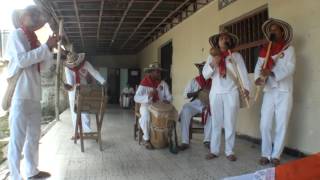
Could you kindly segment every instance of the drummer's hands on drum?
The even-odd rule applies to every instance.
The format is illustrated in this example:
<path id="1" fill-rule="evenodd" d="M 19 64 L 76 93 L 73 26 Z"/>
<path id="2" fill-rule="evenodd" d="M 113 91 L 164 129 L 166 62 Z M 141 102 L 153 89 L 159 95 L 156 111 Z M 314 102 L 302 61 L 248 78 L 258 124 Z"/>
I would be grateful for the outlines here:
<path id="1" fill-rule="evenodd" d="M 149 93 L 148 96 L 151 97 L 155 96 L 157 92 L 157 89 L 153 88 Z"/>
<path id="2" fill-rule="evenodd" d="M 162 101 L 167 104 L 170 104 L 170 101 L 166 100 Z"/>

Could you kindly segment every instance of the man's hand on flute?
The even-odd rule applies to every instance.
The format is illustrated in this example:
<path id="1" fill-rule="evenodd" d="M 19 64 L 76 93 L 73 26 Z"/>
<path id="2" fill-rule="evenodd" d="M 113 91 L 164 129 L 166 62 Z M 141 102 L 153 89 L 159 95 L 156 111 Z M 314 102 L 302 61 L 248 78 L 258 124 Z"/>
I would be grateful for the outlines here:
<path id="1" fill-rule="evenodd" d="M 257 80 L 256 78 L 255 85 L 260 86 L 264 85 L 265 83 L 265 81 L 261 78 L 259 77 Z"/>
<path id="2" fill-rule="evenodd" d="M 50 50 L 50 52 L 53 48 L 57 47 L 57 45 L 59 38 L 55 35 L 51 36 L 50 35 L 46 43 L 48 47 Z"/>
<path id="3" fill-rule="evenodd" d="M 247 97 L 245 98 L 249 97 L 249 91 L 245 89 L 242 89 L 240 90 L 241 92 L 244 96 L 245 97 Z"/>

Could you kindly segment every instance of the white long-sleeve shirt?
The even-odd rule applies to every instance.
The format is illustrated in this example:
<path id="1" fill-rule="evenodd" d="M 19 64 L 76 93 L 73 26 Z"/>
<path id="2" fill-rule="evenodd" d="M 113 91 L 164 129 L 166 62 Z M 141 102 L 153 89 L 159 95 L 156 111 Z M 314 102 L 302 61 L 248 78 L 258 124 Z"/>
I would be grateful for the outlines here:
<path id="1" fill-rule="evenodd" d="M 274 88 L 278 88 L 281 91 L 288 92 L 292 92 L 293 88 L 293 76 L 295 69 L 295 62 L 296 60 L 294 48 L 290 46 L 284 51 L 283 52 L 283 56 L 277 60 L 275 65 L 272 70 L 274 74 L 274 76 L 269 76 L 266 82 L 264 89 L 264 91 L 269 91 Z M 259 78 L 262 66 L 263 66 L 264 58 L 259 57 L 257 63 L 255 67 L 254 76 L 255 80 Z M 274 59 L 277 55 L 275 55 L 271 57 Z"/>
<path id="2" fill-rule="evenodd" d="M 226 77 L 224 78 L 220 76 L 219 69 L 210 66 L 210 64 L 212 60 L 212 56 L 210 54 L 204 67 L 202 72 L 205 79 L 207 79 L 211 78 L 213 83 L 212 82 L 211 91 L 217 94 L 229 93 L 237 90 L 238 86 L 234 79 L 227 73 Z M 237 52 L 233 52 L 232 55 L 237 65 L 237 68 L 240 75 L 245 89 L 249 91 L 251 90 L 250 80 L 249 79 L 247 70 L 241 54 Z M 229 71 L 235 75 L 236 75 L 233 66 L 230 61 L 231 60 L 231 56 L 230 55 L 226 57 L 226 65 L 227 71 Z"/>
<path id="3" fill-rule="evenodd" d="M 83 67 L 82 66 L 79 70 L 80 78 L 80 84 L 82 85 L 86 85 L 87 83 L 87 78 L 88 73 L 92 75 L 100 84 L 104 84 L 105 82 L 105 80 L 97 70 L 87 61 L 85 61 Z M 75 85 L 76 83 L 76 76 L 75 72 L 71 70 L 67 67 L 65 67 L 66 81 L 67 83 L 71 85 Z"/>
<path id="4" fill-rule="evenodd" d="M 194 77 L 187 85 L 184 90 L 184 96 L 187 100 L 188 99 L 187 95 L 188 93 L 192 93 L 197 91 L 202 88 L 200 86 L 199 84 Z"/>
<path id="5" fill-rule="evenodd" d="M 40 70 L 43 71 L 49 67 L 53 64 L 53 56 L 46 44 L 41 45 L 37 48 L 32 50 L 29 41 L 21 28 L 15 30 L 9 35 L 7 43 L 6 50 L 5 58 L 9 61 L 7 78 L 14 76 L 21 69 L 23 70 L 17 82 L 15 90 L 12 99 L 21 99 L 26 100 L 41 101 L 41 83 L 40 74 L 38 71 L 38 63 L 40 63 Z"/>
<path id="6" fill-rule="evenodd" d="M 134 101 L 141 104 L 150 104 L 152 101 L 152 97 L 149 97 L 149 93 L 153 90 L 153 88 L 145 86 L 139 85 L 139 86 L 134 97 Z M 169 87 L 165 81 L 160 81 L 162 82 L 158 85 L 157 90 L 160 102 L 161 101 L 166 101 L 164 100 L 171 102 L 173 98 L 169 90 Z"/>

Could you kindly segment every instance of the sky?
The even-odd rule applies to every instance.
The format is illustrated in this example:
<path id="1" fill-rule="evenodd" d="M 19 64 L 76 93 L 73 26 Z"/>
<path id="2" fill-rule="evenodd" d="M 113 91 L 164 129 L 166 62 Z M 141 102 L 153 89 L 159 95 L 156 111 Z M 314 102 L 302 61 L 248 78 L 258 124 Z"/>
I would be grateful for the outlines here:
<path id="1" fill-rule="evenodd" d="M 28 6 L 29 5 L 34 5 L 34 4 L 33 0 L 0 0 L 0 5 L 1 3 L 0 10 L 0 29 L 12 30 L 13 28 L 12 22 L 11 19 L 11 15 L 14 9 L 22 9 Z"/>

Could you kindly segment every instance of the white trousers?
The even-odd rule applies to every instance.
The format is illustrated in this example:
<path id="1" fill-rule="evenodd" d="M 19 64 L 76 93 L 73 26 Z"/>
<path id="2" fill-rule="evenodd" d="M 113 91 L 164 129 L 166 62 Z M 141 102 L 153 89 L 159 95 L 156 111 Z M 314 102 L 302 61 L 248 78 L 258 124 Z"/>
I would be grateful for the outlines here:
<path id="1" fill-rule="evenodd" d="M 76 126 L 77 113 L 74 112 L 75 98 L 75 90 L 70 92 L 69 93 L 69 103 L 71 114 L 73 124 L 74 130 Z M 90 123 L 91 123 L 90 119 L 90 115 L 87 113 L 81 113 L 81 117 L 82 123 L 83 132 L 92 132 L 91 127 Z"/>
<path id="2" fill-rule="evenodd" d="M 235 135 L 236 119 L 239 108 L 239 95 L 237 91 L 221 94 L 210 93 L 210 103 L 212 115 L 212 130 L 211 135 L 210 152 L 217 155 L 220 153 L 221 130 L 224 125 L 225 132 L 225 154 L 228 156 L 234 154 L 233 149 L 235 141 Z"/>
<path id="3" fill-rule="evenodd" d="M 121 102 L 121 106 L 124 108 L 128 108 L 129 107 L 131 98 L 128 96 L 122 95 Z"/>
<path id="4" fill-rule="evenodd" d="M 180 113 L 181 132 L 182 134 L 182 143 L 187 144 L 189 144 L 189 130 L 191 119 L 194 115 L 201 113 L 202 113 L 202 110 L 204 107 L 200 100 L 194 100 L 194 101 L 184 104 L 184 105 Z M 211 119 L 212 119 L 210 115 L 208 115 L 206 123 L 204 127 L 204 142 L 209 142 L 211 138 L 211 127 L 212 127 L 211 123 Z"/>
<path id="5" fill-rule="evenodd" d="M 139 120 L 139 123 L 141 128 L 143 132 L 143 138 L 146 142 L 147 141 L 150 139 L 150 113 L 148 109 L 148 105 L 144 104 L 141 104 L 140 110 L 140 114 L 141 116 Z"/>
<path id="6" fill-rule="evenodd" d="M 269 158 L 275 158 L 279 159 L 283 150 L 285 138 L 287 127 L 291 113 L 293 100 L 292 93 L 286 92 L 282 92 L 275 89 L 264 93 L 263 101 L 261 111 L 261 117 L 260 128 L 262 140 L 262 156 Z M 274 139 L 272 139 L 272 134 L 273 120 L 275 120 L 275 130 Z M 272 142 L 274 143 L 272 148 Z"/>
<path id="7" fill-rule="evenodd" d="M 13 100 L 9 115 L 10 137 L 8 151 L 8 164 L 10 172 L 10 180 L 21 180 L 22 176 L 20 172 L 20 162 L 22 150 L 24 154 L 25 168 L 25 176 L 30 177 L 36 175 L 39 171 L 37 168 L 38 164 L 39 152 L 39 141 L 41 134 L 41 107 L 40 102 L 33 101 L 29 100 Z"/>

